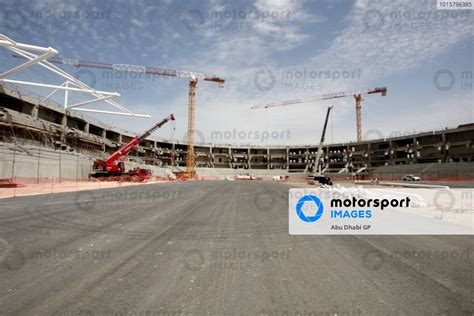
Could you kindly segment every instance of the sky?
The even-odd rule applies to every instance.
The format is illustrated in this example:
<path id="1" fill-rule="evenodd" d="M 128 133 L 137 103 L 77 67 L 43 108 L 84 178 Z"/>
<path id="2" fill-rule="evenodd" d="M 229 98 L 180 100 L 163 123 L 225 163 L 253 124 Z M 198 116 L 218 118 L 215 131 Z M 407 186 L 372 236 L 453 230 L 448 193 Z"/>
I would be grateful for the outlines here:
<path id="1" fill-rule="evenodd" d="M 366 95 L 362 104 L 363 139 L 384 138 L 446 128 L 474 122 L 474 111 L 472 83 L 474 10 L 437 10 L 435 1 L 330 0 L 326 1 L 282 0 L 230 1 L 111 1 L 51 1 L 0 0 L 0 32 L 17 42 L 54 48 L 59 51 L 59 57 L 107 63 L 137 65 L 200 72 L 226 78 L 224 89 L 212 82 L 198 81 L 196 97 L 195 138 L 197 142 L 224 144 L 283 145 L 318 144 L 327 107 L 333 106 L 325 139 L 331 143 L 356 141 L 355 100 L 350 97 L 264 109 L 250 109 L 254 105 L 309 97 L 330 93 L 387 87 L 388 95 Z M 134 113 L 149 114 L 152 118 L 142 118 L 100 114 L 88 114 L 106 123 L 139 133 L 171 113 L 176 114 L 176 121 L 155 132 L 155 136 L 184 142 L 187 128 L 188 80 L 184 78 L 167 78 L 63 65 L 63 69 L 97 90 L 119 92 L 118 102 Z M 37 65 L 9 78 L 36 82 L 60 84 L 64 81 Z M 11 57 L 10 50 L 0 47 L 0 70 L 5 70 L 23 61 Z M 109 104 L 101 103 L 83 108 L 113 110 Z M 46 97 L 51 90 L 26 88 Z M 56 101 L 62 102 L 64 95 L 56 95 Z M 73 95 L 80 101 L 85 95 Z"/>

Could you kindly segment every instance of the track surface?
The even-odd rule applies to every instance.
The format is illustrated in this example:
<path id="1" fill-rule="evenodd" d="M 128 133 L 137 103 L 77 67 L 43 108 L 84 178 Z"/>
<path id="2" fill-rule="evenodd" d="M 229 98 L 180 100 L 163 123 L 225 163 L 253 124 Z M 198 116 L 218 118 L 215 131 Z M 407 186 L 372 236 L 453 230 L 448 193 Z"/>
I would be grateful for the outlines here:
<path id="1" fill-rule="evenodd" d="M 474 253 L 472 236 L 289 236 L 288 231 L 288 186 L 274 183 L 216 181 L 136 186 L 123 188 L 7 199 L 0 201 L 0 314 L 11 315 L 127 315 L 188 315 L 214 314 L 265 315 L 373 315 L 377 314 L 406 315 L 472 315 L 474 308 L 473 289 Z"/>

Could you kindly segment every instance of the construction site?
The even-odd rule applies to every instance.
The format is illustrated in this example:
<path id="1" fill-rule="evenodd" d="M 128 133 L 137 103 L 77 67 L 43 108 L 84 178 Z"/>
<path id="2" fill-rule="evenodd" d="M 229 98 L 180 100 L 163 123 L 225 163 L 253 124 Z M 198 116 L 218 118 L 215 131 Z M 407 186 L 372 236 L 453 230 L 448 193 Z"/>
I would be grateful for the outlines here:
<path id="1" fill-rule="evenodd" d="M 319 147 L 315 144 L 304 146 L 236 147 L 220 144 L 186 144 L 150 137 L 143 139 L 127 154 L 126 165 L 135 167 L 143 166 L 153 171 L 153 175 L 166 179 L 173 179 L 189 169 L 194 178 L 218 179 L 224 177 L 234 177 L 242 173 L 252 173 L 268 180 L 277 175 L 301 178 L 316 171 L 316 160 L 320 162 L 323 173 L 340 180 L 369 179 L 399 180 L 406 174 L 413 174 L 427 180 L 474 180 L 474 123 L 454 128 L 384 139 L 337 144 L 323 144 L 322 155 L 317 159 Z M 1 179 L 21 184 L 68 180 L 87 181 L 95 159 L 107 157 L 133 139 L 134 135 L 117 127 L 107 125 L 76 112 L 66 110 L 59 104 L 46 100 L 38 95 L 4 82 L 0 88 L 2 105 L 0 116 L 2 144 Z"/>
<path id="2" fill-rule="evenodd" d="M 327 109 L 322 135 L 317 135 L 314 143 L 303 145 L 284 144 L 248 146 L 197 142 L 196 137 L 199 86 L 213 84 L 225 88 L 225 76 L 132 65 L 85 61 L 63 57 L 55 48 L 19 42 L 0 33 L 0 49 L 7 50 L 18 66 L 0 70 L 0 231 L 1 315 L 140 315 L 234 315 L 381 315 L 385 314 L 428 315 L 472 315 L 474 286 L 472 236 L 317 236 L 288 236 L 288 194 L 290 188 L 338 188 L 371 187 L 474 188 L 474 122 L 443 129 L 385 138 L 363 139 L 373 128 L 363 124 L 361 109 L 365 98 L 378 98 L 381 103 L 390 95 L 390 86 L 318 95 L 314 97 L 248 106 L 250 111 L 308 103 Z M 177 117 L 172 113 L 163 113 L 163 118 L 140 134 L 101 122 L 88 114 L 148 117 L 118 103 L 118 92 L 97 90 L 72 75 L 73 70 L 89 68 L 119 72 L 132 72 L 189 81 L 187 117 Z M 351 98 L 355 105 L 353 142 L 330 143 L 325 136 L 331 110 L 330 99 Z M 15 75 L 36 66 L 59 77 L 61 84 L 14 79 Z M 159 137 L 161 127 L 174 121 L 187 126 L 186 142 Z M 438 260 L 423 261 L 406 253 L 448 253 L 448 257 Z M 72 93 L 81 93 L 89 98 L 78 102 L 71 99 Z M 104 104 L 104 108 L 87 108 L 92 104 Z"/>

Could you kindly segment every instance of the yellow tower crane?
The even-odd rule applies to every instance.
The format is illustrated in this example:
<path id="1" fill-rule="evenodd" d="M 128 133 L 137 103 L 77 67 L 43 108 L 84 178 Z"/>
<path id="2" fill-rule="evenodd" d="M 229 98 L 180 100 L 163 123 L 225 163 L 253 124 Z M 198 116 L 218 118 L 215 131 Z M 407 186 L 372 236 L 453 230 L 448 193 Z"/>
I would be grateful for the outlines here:
<path id="1" fill-rule="evenodd" d="M 253 106 L 252 105 L 252 109 L 256 109 L 273 107 L 290 105 L 309 102 L 319 101 L 345 97 L 352 96 L 354 97 L 356 104 L 356 125 L 357 141 L 362 141 L 362 130 L 361 107 L 362 95 L 374 94 L 379 93 L 383 96 L 386 96 L 387 92 L 387 87 L 379 87 L 377 88 L 358 91 L 350 91 L 334 93 L 320 95 L 304 99 L 297 99 L 280 102 L 265 104 L 261 104 Z"/>
<path id="2" fill-rule="evenodd" d="M 122 64 L 114 64 L 98 62 L 84 61 L 72 59 L 54 57 L 46 60 L 52 63 L 70 65 L 77 67 L 83 67 L 105 69 L 114 71 L 131 72 L 137 72 L 157 76 L 181 78 L 189 78 L 188 113 L 187 149 L 186 172 L 180 176 L 183 178 L 191 178 L 195 176 L 194 134 L 195 130 L 195 124 L 194 120 L 195 116 L 195 97 L 198 78 L 206 81 L 217 82 L 219 87 L 224 87 L 225 79 L 216 76 L 203 73 L 178 70 L 165 69 L 152 67 Z M 19 55 L 14 55 L 14 57 L 25 58 Z"/>

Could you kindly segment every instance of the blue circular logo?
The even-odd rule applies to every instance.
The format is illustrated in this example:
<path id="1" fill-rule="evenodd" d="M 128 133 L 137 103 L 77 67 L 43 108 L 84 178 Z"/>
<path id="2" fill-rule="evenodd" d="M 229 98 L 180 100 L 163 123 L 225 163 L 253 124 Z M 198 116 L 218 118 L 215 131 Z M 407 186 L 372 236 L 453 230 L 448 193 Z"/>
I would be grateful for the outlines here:
<path id="1" fill-rule="evenodd" d="M 300 219 L 306 222 L 314 222 L 318 220 L 323 214 L 323 208 L 324 210 L 323 204 L 319 198 L 315 196 L 311 195 L 305 195 L 299 199 L 296 205 L 296 212 Z M 306 202 L 312 202 L 316 205 L 317 209 L 317 212 L 312 216 L 306 216 L 303 211 L 302 208 L 305 203 Z"/>

